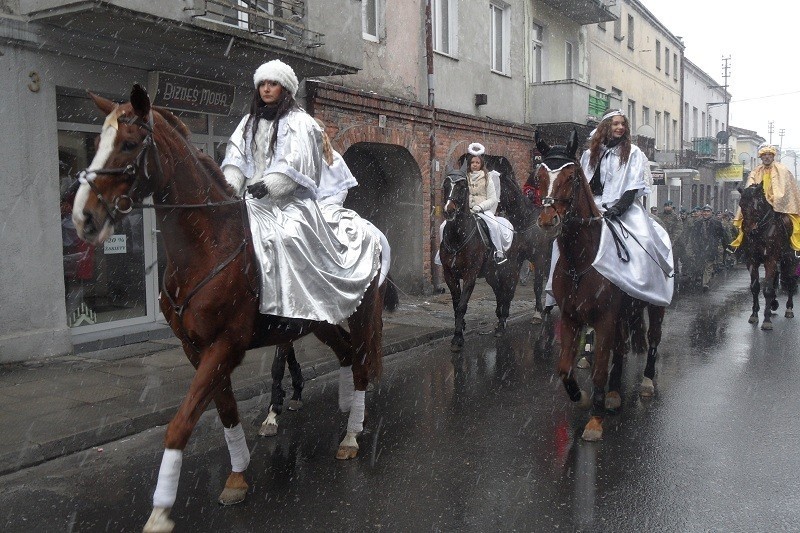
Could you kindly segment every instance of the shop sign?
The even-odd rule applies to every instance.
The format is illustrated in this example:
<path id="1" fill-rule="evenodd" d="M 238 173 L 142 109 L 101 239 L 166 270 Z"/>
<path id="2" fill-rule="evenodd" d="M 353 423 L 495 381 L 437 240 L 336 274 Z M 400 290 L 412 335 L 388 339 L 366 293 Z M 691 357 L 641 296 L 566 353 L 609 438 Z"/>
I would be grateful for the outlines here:
<path id="1" fill-rule="evenodd" d="M 127 253 L 127 236 L 124 234 L 116 234 L 109 237 L 104 243 L 104 254 L 123 254 Z"/>
<path id="2" fill-rule="evenodd" d="M 741 164 L 732 164 L 718 168 L 715 173 L 715 178 L 717 181 L 730 182 L 740 182 L 743 178 L 744 166 Z"/>
<path id="3" fill-rule="evenodd" d="M 665 171 L 653 171 L 651 172 L 653 183 L 653 185 L 666 185 Z"/>
<path id="4" fill-rule="evenodd" d="M 155 92 L 154 104 L 175 110 L 221 115 L 229 115 L 233 105 L 235 94 L 235 86 L 228 84 L 162 72 L 151 73 L 154 80 Z"/>

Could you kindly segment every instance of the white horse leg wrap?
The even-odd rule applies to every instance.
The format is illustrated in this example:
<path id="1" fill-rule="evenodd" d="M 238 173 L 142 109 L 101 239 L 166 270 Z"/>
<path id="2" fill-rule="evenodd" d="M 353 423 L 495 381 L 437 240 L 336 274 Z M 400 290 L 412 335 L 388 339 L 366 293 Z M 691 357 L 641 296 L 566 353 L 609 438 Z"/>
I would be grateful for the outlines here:
<path id="1" fill-rule="evenodd" d="M 339 367 L 339 388 L 338 395 L 339 407 L 342 412 L 346 412 L 350 411 L 353 400 L 354 382 L 352 371 L 352 366 Z"/>
<path id="2" fill-rule="evenodd" d="M 363 426 L 365 409 L 365 391 L 354 391 L 352 403 L 348 420 L 347 431 L 354 433 L 359 433 L 363 430 Z"/>
<path id="3" fill-rule="evenodd" d="M 240 422 L 232 428 L 224 428 L 225 439 L 227 443 L 231 459 L 232 472 L 242 473 L 246 470 L 250 461 L 250 453 L 248 449 L 244 432 Z"/>
<path id="4" fill-rule="evenodd" d="M 182 450 L 172 449 L 165 449 L 160 467 L 157 484 L 153 497 L 153 506 L 157 508 L 172 508 L 176 499 L 177 490 L 182 462 Z"/>

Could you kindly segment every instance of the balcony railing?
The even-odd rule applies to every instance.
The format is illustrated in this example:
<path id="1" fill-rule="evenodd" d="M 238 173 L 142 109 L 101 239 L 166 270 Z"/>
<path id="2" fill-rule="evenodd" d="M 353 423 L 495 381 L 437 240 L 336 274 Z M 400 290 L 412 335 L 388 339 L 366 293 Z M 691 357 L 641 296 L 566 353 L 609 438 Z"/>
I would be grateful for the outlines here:
<path id="1" fill-rule="evenodd" d="M 561 13 L 565 17 L 581 25 L 614 21 L 618 19 L 617 15 L 608 8 L 617 4 L 616 0 L 543 0 L 543 2 L 549 5 L 555 10 Z"/>
<path id="2" fill-rule="evenodd" d="M 305 1 L 301 0 L 202 0 L 202 13 L 194 16 L 210 20 L 242 29 L 254 34 L 287 40 L 308 48 L 315 48 L 323 45 L 322 34 L 308 30 L 304 23 L 306 12 Z"/>
<path id="3" fill-rule="evenodd" d="M 575 80 L 558 80 L 554 81 L 542 82 L 533 84 L 531 94 L 532 122 L 539 124 L 566 123 L 585 124 L 598 122 L 603 115 L 608 109 L 621 107 L 621 97 L 612 93 L 604 93 L 597 90 L 585 83 Z"/>
<path id="4" fill-rule="evenodd" d="M 692 149 L 698 157 L 704 157 L 712 159 L 716 159 L 718 156 L 718 141 L 712 137 L 692 138 Z"/>

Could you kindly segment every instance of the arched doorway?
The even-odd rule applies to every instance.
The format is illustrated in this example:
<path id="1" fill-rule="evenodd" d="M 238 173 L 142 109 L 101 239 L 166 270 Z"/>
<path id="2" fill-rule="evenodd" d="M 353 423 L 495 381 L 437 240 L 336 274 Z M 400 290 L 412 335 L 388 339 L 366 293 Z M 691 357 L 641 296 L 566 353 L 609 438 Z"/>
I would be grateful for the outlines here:
<path id="1" fill-rule="evenodd" d="M 412 294 L 421 294 L 423 289 L 423 226 L 422 177 L 418 165 L 406 148 L 396 145 L 377 143 L 357 143 L 348 148 L 342 156 L 360 185 L 350 190 L 344 206 L 356 211 L 384 232 L 392 248 L 391 276 L 401 289 Z"/>

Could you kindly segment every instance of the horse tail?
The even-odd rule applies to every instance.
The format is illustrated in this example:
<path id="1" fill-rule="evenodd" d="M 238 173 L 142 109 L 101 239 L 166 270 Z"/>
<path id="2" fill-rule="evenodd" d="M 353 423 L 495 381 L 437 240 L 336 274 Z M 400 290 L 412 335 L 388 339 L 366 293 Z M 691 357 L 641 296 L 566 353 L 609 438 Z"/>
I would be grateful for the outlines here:
<path id="1" fill-rule="evenodd" d="M 399 296 L 399 292 L 395 283 L 389 275 L 384 283 L 383 309 L 392 312 L 397 310 L 400 301 Z"/>

